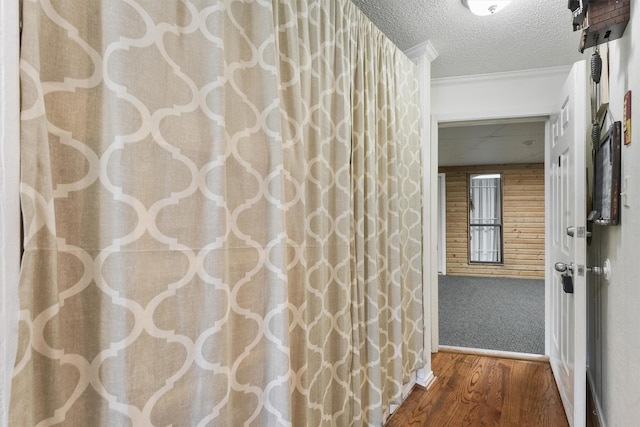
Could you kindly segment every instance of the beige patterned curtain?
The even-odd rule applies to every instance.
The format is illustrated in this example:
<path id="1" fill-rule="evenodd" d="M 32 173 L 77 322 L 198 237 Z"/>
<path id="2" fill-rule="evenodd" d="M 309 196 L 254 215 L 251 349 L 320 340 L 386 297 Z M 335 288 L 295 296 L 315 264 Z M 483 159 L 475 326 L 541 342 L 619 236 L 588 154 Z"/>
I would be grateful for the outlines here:
<path id="1" fill-rule="evenodd" d="M 80 425 L 85 426 L 321 426 L 382 425 L 392 403 L 399 403 L 411 373 L 423 366 L 421 179 L 418 92 L 414 66 L 348 0 L 256 1 L 24 1 L 21 55 L 22 127 L 22 198 L 25 248 L 21 275 L 19 345 L 11 391 L 10 426 Z"/>

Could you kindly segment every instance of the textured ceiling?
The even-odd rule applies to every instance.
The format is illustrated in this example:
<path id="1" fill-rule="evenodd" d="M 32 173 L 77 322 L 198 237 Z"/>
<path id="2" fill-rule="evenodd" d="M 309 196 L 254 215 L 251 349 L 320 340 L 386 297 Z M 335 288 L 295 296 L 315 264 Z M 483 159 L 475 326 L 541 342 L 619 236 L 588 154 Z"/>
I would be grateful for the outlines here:
<path id="1" fill-rule="evenodd" d="M 571 13 L 567 7 L 567 0 L 513 0 L 511 4 L 497 14 L 483 17 L 475 16 L 462 4 L 462 0 L 352 0 L 374 23 L 384 33 L 403 51 L 427 41 L 431 42 L 439 55 L 432 64 L 432 77 L 437 78 L 569 65 L 586 57 L 578 52 L 579 33 L 572 32 Z"/>

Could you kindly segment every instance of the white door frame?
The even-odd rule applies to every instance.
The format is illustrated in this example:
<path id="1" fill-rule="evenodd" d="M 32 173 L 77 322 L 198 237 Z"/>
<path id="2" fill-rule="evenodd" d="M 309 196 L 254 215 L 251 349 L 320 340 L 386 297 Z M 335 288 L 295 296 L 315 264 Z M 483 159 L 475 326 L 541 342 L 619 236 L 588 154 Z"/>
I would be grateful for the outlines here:
<path id="1" fill-rule="evenodd" d="M 438 147 L 437 129 L 440 124 L 469 122 L 490 120 L 519 119 L 525 120 L 535 118 L 543 120 L 552 115 L 556 96 L 570 72 L 570 65 L 550 68 L 436 79 L 431 81 L 431 92 L 432 134 L 430 155 L 432 159 L 438 157 Z M 432 305 L 431 323 L 436 333 L 432 333 L 434 350 L 438 348 L 437 332 L 438 324 L 437 303 Z M 432 169 L 426 181 L 431 184 L 437 182 L 437 173 Z M 431 282 L 431 295 L 437 297 L 437 278 Z M 430 218 L 437 228 L 437 211 L 433 208 Z"/>
<path id="2" fill-rule="evenodd" d="M 509 120 L 516 119 L 524 121 L 530 120 L 545 121 L 545 128 L 548 128 L 549 117 L 552 112 L 550 110 L 547 114 L 511 114 L 505 112 L 494 115 L 475 115 L 467 113 L 459 114 L 449 114 L 445 116 L 432 115 L 432 135 L 430 155 L 432 159 L 438 159 L 438 137 L 437 131 L 440 124 L 465 123 L 479 121 L 502 120 Z M 431 290 L 430 294 L 432 299 L 431 309 L 432 347 L 432 352 L 437 352 L 439 348 L 439 336 L 438 332 L 439 324 L 438 293 L 438 281 L 436 276 L 435 280 L 431 280 Z M 439 220 L 439 207 L 432 211 L 430 221 L 432 225 L 437 227 Z M 549 354 L 548 339 L 548 321 L 546 311 L 545 313 L 545 354 Z M 438 167 L 431 169 L 430 182 L 438 183 Z M 551 133 L 545 132 L 545 148 L 550 134 Z M 545 187 L 545 198 L 548 197 L 546 185 Z M 545 284 L 548 279 L 546 270 L 545 273 Z M 548 255 L 545 249 L 545 263 Z M 547 231 L 545 231 L 545 240 L 548 238 Z M 433 185 L 432 188 L 437 188 L 437 185 Z"/>
<path id="3" fill-rule="evenodd" d="M 438 273 L 442 275 L 446 275 L 446 173 L 438 173 L 438 241 Z"/>
<path id="4" fill-rule="evenodd" d="M 438 210 L 439 210 L 437 178 L 438 178 L 438 119 L 432 115 L 431 117 L 430 140 L 428 158 L 424 160 L 429 162 L 428 176 L 425 176 L 426 189 L 424 197 L 428 197 L 430 201 L 430 211 L 426 214 L 428 218 L 427 225 L 430 231 L 426 234 L 431 237 L 424 245 L 428 252 L 429 268 L 426 270 L 430 273 L 427 282 L 431 288 L 423 291 L 430 296 L 431 346 L 431 352 L 434 353 L 438 352 L 439 344 L 439 315 L 438 284 L 438 261 L 437 238 L 433 238 L 438 235 Z"/>

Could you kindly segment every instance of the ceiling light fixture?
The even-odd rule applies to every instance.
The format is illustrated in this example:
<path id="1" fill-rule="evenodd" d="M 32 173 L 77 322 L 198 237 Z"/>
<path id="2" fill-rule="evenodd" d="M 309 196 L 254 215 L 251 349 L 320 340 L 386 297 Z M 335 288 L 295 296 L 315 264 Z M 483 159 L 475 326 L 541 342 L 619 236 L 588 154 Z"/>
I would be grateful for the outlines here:
<path id="1" fill-rule="evenodd" d="M 470 9 L 473 14 L 480 16 L 484 16 L 493 14 L 498 12 L 508 5 L 510 2 L 510 0 L 463 0 L 463 4 Z"/>

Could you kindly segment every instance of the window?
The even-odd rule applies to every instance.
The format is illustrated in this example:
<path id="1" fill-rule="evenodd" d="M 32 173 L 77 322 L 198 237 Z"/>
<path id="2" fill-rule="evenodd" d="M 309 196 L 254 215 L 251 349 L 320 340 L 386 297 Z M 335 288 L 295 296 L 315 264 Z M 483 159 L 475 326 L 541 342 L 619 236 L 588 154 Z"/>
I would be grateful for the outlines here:
<path id="1" fill-rule="evenodd" d="M 499 172 L 490 174 L 469 174 L 469 263 L 503 263 L 502 187 L 502 176 Z"/>

